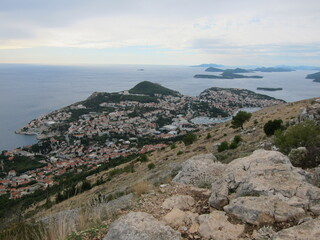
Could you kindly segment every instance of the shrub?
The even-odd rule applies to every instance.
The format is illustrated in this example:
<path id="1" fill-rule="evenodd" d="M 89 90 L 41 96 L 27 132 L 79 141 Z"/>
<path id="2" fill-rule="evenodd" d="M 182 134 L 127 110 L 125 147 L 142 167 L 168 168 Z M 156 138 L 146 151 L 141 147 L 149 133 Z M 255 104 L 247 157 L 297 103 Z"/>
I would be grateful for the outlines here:
<path id="1" fill-rule="evenodd" d="M 299 124 L 290 127 L 285 131 L 277 130 L 275 133 L 275 137 L 274 141 L 275 145 L 279 148 L 282 153 L 288 154 L 292 148 L 304 147 L 308 148 L 316 146 L 320 146 L 320 127 L 316 125 L 314 121 L 307 120 Z"/>
<path id="2" fill-rule="evenodd" d="M 144 154 L 140 156 L 138 160 L 138 161 L 142 162 L 146 162 L 150 160 L 148 159 L 147 155 Z"/>
<path id="3" fill-rule="evenodd" d="M 206 137 L 206 139 L 210 139 L 211 138 L 211 134 L 209 132 Z"/>
<path id="4" fill-rule="evenodd" d="M 197 136 L 193 133 L 188 133 L 188 134 L 184 136 L 182 140 L 186 146 L 189 145 L 190 145 L 195 141 L 197 140 Z"/>
<path id="5" fill-rule="evenodd" d="M 149 163 L 148 166 L 149 171 L 150 170 L 155 168 L 155 164 L 153 163 Z"/>
<path id="6" fill-rule="evenodd" d="M 271 136 L 274 135 L 274 134 L 276 130 L 280 130 L 284 129 L 284 126 L 282 125 L 283 121 L 280 119 L 278 120 L 269 120 L 264 126 L 264 131 L 267 136 Z"/>
<path id="7" fill-rule="evenodd" d="M 179 155 L 184 154 L 182 153 L 184 152 L 180 151 L 176 154 Z"/>
<path id="8" fill-rule="evenodd" d="M 240 135 L 235 135 L 237 136 L 234 136 L 233 143 L 234 141 L 237 145 L 241 140 L 242 142 L 242 139 Z"/>
<path id="9" fill-rule="evenodd" d="M 171 150 L 172 150 L 176 148 L 176 144 L 173 144 L 170 146 Z"/>
<path id="10" fill-rule="evenodd" d="M 234 149 L 238 147 L 238 144 L 234 141 L 229 145 L 229 149 Z"/>
<path id="11" fill-rule="evenodd" d="M 320 126 L 316 125 L 314 121 L 307 120 L 299 124 L 289 127 L 286 131 L 276 130 L 275 134 L 274 143 L 279 149 L 282 153 L 289 154 L 291 150 L 300 147 L 306 147 L 309 153 L 307 155 L 305 161 L 301 163 L 301 167 L 304 168 L 309 167 L 313 167 L 318 165 L 320 160 L 318 155 L 320 147 Z"/>
<path id="12" fill-rule="evenodd" d="M 218 147 L 218 152 L 221 152 L 227 150 L 229 147 L 229 145 L 227 141 L 225 141 L 221 143 Z"/>

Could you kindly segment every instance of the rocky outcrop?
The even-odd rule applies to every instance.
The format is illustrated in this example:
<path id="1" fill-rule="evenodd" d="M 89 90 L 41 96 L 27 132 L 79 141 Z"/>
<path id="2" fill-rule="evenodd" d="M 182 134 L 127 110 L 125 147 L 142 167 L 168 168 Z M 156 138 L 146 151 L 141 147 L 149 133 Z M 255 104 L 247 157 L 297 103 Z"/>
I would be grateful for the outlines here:
<path id="1" fill-rule="evenodd" d="M 166 209 L 171 209 L 176 208 L 181 210 L 185 210 L 190 209 L 195 203 L 195 199 L 194 201 L 193 197 L 186 195 L 174 195 L 174 196 L 167 198 L 162 205 L 163 208 Z"/>
<path id="2" fill-rule="evenodd" d="M 302 239 L 315 240 L 320 239 L 320 227 L 319 229 L 320 223 L 320 217 L 316 219 L 310 220 L 299 225 L 286 229 L 282 230 L 275 234 L 275 236 L 271 239 L 278 240 L 295 240 Z"/>
<path id="3" fill-rule="evenodd" d="M 203 238 L 208 239 L 223 240 L 238 239 L 240 235 L 244 232 L 244 225 L 237 224 L 233 224 L 228 221 L 228 218 L 224 212 L 220 211 L 214 211 L 209 214 L 200 215 L 199 218 L 200 225 L 199 229 L 199 233 Z"/>
<path id="4" fill-rule="evenodd" d="M 181 235 L 170 227 L 161 222 L 157 220 L 151 215 L 146 213 L 140 212 L 132 212 L 119 218 L 118 220 L 111 224 L 108 232 L 104 239 L 105 240 L 151 240 L 149 239 L 158 240 L 180 240 L 182 239 Z"/>
<path id="5" fill-rule="evenodd" d="M 310 184 L 306 179 L 305 172 L 298 168 L 293 167 L 288 158 L 279 152 L 273 151 L 258 150 L 248 157 L 237 159 L 228 164 L 220 179 L 215 180 L 212 184 L 212 193 L 209 202 L 211 206 L 217 209 L 223 209 L 227 212 L 236 216 L 245 222 L 258 225 L 265 223 L 279 222 L 297 219 L 303 216 L 308 210 L 315 214 L 320 214 L 320 189 Z"/>
<path id="6" fill-rule="evenodd" d="M 208 183 L 209 184 L 221 175 L 225 168 L 225 165 L 218 162 L 214 155 L 210 153 L 211 154 L 204 154 L 195 156 L 191 158 L 184 162 L 182 166 L 182 170 L 174 177 L 173 181 L 179 183 L 187 184 L 191 184 L 195 186 L 199 186 L 199 185 Z"/>

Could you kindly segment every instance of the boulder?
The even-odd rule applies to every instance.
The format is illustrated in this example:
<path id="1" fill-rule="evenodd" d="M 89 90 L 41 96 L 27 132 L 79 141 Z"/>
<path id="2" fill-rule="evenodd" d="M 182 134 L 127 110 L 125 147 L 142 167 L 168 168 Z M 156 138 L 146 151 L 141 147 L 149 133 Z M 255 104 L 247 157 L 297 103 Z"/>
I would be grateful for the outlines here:
<path id="1" fill-rule="evenodd" d="M 174 195 L 166 199 L 165 200 L 162 205 L 163 208 L 166 209 L 170 209 L 168 210 L 175 208 L 182 210 L 187 210 L 191 208 L 196 203 L 193 197 L 186 195 Z"/>
<path id="2" fill-rule="evenodd" d="M 256 225 L 271 224 L 275 222 L 284 222 L 300 218 L 305 215 L 305 211 L 301 208 L 291 206 L 284 201 L 276 197 L 269 197 L 263 196 L 261 197 L 240 197 L 235 199 L 231 201 L 229 205 L 225 206 L 224 209 L 227 213 L 231 214 L 242 220 L 244 222 Z"/>
<path id="3" fill-rule="evenodd" d="M 163 217 L 163 220 L 170 226 L 175 228 L 179 228 L 185 226 L 192 226 L 193 224 L 197 224 L 198 216 L 198 214 L 197 213 L 193 213 L 189 211 L 185 212 L 180 210 L 181 209 L 174 208 L 174 209 Z"/>
<path id="4" fill-rule="evenodd" d="M 224 209 L 228 212 L 236 215 L 244 221 L 249 223 L 258 224 L 265 221 L 284 221 L 302 216 L 302 211 L 310 211 L 316 214 L 320 214 L 320 189 L 308 182 L 308 174 L 299 168 L 293 167 L 288 157 L 279 152 L 262 150 L 258 150 L 248 157 L 237 159 L 228 164 L 225 169 L 220 178 L 215 180 L 212 184 L 212 193 L 209 200 L 209 204 L 216 209 Z M 272 203 L 281 206 L 289 211 L 288 213 L 281 212 L 279 208 L 272 207 Z M 250 209 L 251 216 L 241 216 L 246 212 L 241 213 L 245 209 Z M 273 220 L 269 220 L 268 216 L 274 216 Z M 259 220 L 262 215 L 264 220 Z M 243 198 L 248 196 L 251 198 Z"/>
<path id="5" fill-rule="evenodd" d="M 244 232 L 245 226 L 243 225 L 237 224 L 233 224 L 228 221 L 228 218 L 224 212 L 220 211 L 214 211 L 209 214 L 200 215 L 199 220 L 200 226 L 198 231 L 201 236 L 206 239 L 225 240 L 239 239 L 239 236 Z"/>
<path id="6" fill-rule="evenodd" d="M 284 229 L 275 234 L 276 235 L 272 238 L 275 240 L 296 240 L 301 239 L 315 240 L 320 239 L 320 227 L 319 229 L 320 223 L 320 218 L 315 218 L 317 219 L 310 220 L 299 225 L 286 229 Z"/>
<path id="7" fill-rule="evenodd" d="M 209 184 L 219 177 L 224 170 L 225 166 L 224 164 L 217 162 L 217 161 L 213 154 L 201 154 L 203 155 L 198 155 L 191 158 L 186 161 L 182 164 L 182 170 L 174 177 L 173 181 L 178 183 L 187 184 L 191 184 L 195 186 L 199 186 L 203 184 Z"/>
<path id="8" fill-rule="evenodd" d="M 149 214 L 141 212 L 131 212 L 126 215 L 121 217 L 110 225 L 107 235 L 104 238 L 104 240 L 151 240 L 149 239 L 158 240 L 169 240 L 167 239 L 176 240 L 182 240 L 181 234 L 177 232 L 170 227 L 159 221 Z"/>

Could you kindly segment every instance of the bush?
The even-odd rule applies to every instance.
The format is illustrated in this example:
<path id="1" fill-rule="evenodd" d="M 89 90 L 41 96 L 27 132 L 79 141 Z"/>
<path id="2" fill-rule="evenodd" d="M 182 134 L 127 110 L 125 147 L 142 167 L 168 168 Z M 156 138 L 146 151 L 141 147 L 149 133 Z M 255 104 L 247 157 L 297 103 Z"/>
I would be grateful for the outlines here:
<path id="1" fill-rule="evenodd" d="M 238 144 L 234 141 L 229 145 L 229 149 L 234 149 L 238 147 Z"/>
<path id="2" fill-rule="evenodd" d="M 149 163 L 148 166 L 149 171 L 150 170 L 155 168 L 155 164 L 153 163 Z"/>
<path id="3" fill-rule="evenodd" d="M 184 152 L 180 151 L 176 154 L 178 155 L 182 155 L 183 153 Z"/>
<path id="4" fill-rule="evenodd" d="M 188 134 L 184 136 L 182 140 L 186 146 L 189 145 L 190 145 L 195 141 L 197 140 L 197 136 L 193 133 L 188 133 Z"/>
<path id="5" fill-rule="evenodd" d="M 235 142 L 237 144 L 242 141 L 242 139 L 240 135 L 236 135 L 233 140 L 233 142 Z"/>
<path id="6" fill-rule="evenodd" d="M 147 155 L 144 154 L 140 156 L 138 160 L 138 161 L 142 162 L 146 162 L 150 160 L 148 159 Z"/>
<path id="7" fill-rule="evenodd" d="M 170 146 L 171 150 L 172 150 L 176 148 L 176 144 L 173 144 Z"/>
<path id="8" fill-rule="evenodd" d="M 275 134 L 274 143 L 279 149 L 282 153 L 289 154 L 291 150 L 300 147 L 306 147 L 309 153 L 306 158 L 304 162 L 300 163 L 302 168 L 311 167 L 317 166 L 319 163 L 319 159 L 318 155 L 320 147 L 320 126 L 317 126 L 314 121 L 307 120 L 299 124 L 289 127 L 286 131 L 276 130 Z"/>
<path id="9" fill-rule="evenodd" d="M 311 147 L 320 146 L 320 127 L 316 125 L 314 121 L 308 120 L 296 125 L 290 127 L 285 131 L 277 130 L 275 133 L 275 137 L 274 141 L 275 145 L 279 148 L 282 153 L 288 154 L 292 148 L 304 147 L 309 148 Z"/>
<path id="10" fill-rule="evenodd" d="M 229 145 L 227 141 L 225 141 L 221 143 L 218 147 L 218 152 L 221 152 L 226 150 L 229 149 Z"/>
<path id="11" fill-rule="evenodd" d="M 267 136 L 271 136 L 274 135 L 275 131 L 278 130 L 283 130 L 284 128 L 285 127 L 281 124 L 284 122 L 280 119 L 278 120 L 269 120 L 264 126 L 264 131 Z"/>
<path id="12" fill-rule="evenodd" d="M 209 132 L 206 137 L 206 139 L 210 139 L 211 138 L 211 134 Z"/>

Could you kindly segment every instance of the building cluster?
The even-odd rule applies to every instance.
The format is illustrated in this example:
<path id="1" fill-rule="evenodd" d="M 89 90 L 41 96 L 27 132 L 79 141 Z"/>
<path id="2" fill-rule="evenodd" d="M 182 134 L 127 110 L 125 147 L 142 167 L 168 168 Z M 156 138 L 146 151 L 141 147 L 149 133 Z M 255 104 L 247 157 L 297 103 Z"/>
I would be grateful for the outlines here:
<path id="1" fill-rule="evenodd" d="M 43 167 L 35 169 L 19 174 L 14 170 L 5 173 L 4 177 L 0 178 L 0 195 L 9 193 L 11 199 L 16 199 L 39 190 L 43 190 L 58 183 L 59 176 L 69 172 L 77 173 L 85 170 L 94 170 L 104 163 L 120 157 L 125 157 L 132 154 L 143 154 L 147 152 L 163 148 L 167 144 L 146 144 L 141 147 L 140 139 L 169 139 L 197 129 L 202 126 L 193 124 L 191 120 L 204 111 L 200 110 L 195 110 L 191 107 L 194 102 L 206 101 L 210 106 L 218 108 L 230 114 L 241 107 L 263 107 L 282 103 L 278 100 L 267 98 L 254 98 L 246 93 L 229 91 L 221 89 L 217 90 L 205 90 L 199 97 L 190 97 L 181 95 L 175 96 L 168 96 L 156 95 L 158 101 L 152 102 L 133 101 L 101 102 L 95 111 L 86 111 L 75 120 L 70 121 L 73 112 L 87 110 L 86 104 L 75 104 L 40 117 L 32 121 L 16 133 L 23 134 L 33 134 L 45 136 L 45 140 L 50 149 L 50 153 L 45 155 L 46 159 L 42 161 Z M 33 158 L 35 154 L 20 149 L 4 153 L 9 161 L 13 160 L 15 155 L 23 155 Z M 58 128 L 62 125 L 68 126 L 62 130 Z M 118 94 L 128 94 L 126 91 Z M 0 161 L 0 171 L 3 165 Z"/>

